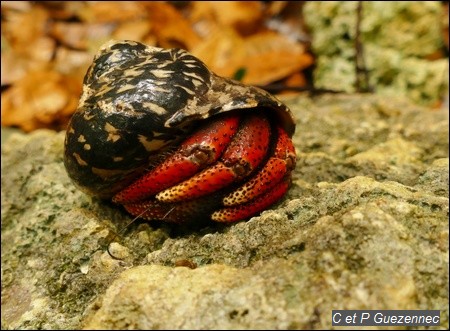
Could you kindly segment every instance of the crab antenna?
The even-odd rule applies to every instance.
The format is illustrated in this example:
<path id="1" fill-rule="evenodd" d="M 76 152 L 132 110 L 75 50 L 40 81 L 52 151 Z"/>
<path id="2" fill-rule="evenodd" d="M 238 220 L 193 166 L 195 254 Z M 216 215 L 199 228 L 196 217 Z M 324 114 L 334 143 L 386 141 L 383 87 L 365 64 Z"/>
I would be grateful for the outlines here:
<path id="1" fill-rule="evenodd" d="M 124 233 L 127 228 L 132 224 L 139 218 L 149 210 L 151 208 L 147 208 L 141 213 L 135 217 L 123 227 L 121 228 L 119 232 L 115 232 L 114 230 L 114 235 L 112 239 L 108 242 L 107 247 L 107 249 L 106 249 L 111 258 L 118 260 L 122 260 L 119 258 L 118 258 L 111 253 L 110 250 L 110 246 L 114 240 L 115 239 Z"/>
<path id="2" fill-rule="evenodd" d="M 176 207 L 172 207 L 163 217 L 162 219 L 165 219 L 169 214 L 170 216 L 170 214 L 175 208 Z"/>
<path id="3" fill-rule="evenodd" d="M 150 207 L 149 207 L 145 209 L 145 210 L 135 217 L 129 222 L 118 232 L 115 232 L 114 230 L 114 235 L 112 239 L 108 242 L 107 247 L 107 249 L 106 249 L 111 258 L 118 260 L 122 260 L 121 259 L 113 255 L 110 251 L 110 246 L 112 243 L 114 239 L 115 239 L 124 233 L 127 228 L 150 209 Z M 163 217 L 164 220 L 175 208 L 176 207 L 172 207 Z"/>

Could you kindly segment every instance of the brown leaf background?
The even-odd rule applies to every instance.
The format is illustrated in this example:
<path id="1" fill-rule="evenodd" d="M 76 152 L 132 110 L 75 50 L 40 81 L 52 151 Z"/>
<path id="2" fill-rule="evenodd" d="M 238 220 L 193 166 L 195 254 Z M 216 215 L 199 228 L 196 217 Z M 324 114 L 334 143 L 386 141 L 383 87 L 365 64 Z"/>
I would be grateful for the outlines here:
<path id="1" fill-rule="evenodd" d="M 301 21 L 301 2 L 280 1 L 276 2 L 242 2 L 238 1 L 216 2 L 201 1 L 193 2 L 69 2 L 58 1 L 27 2 L 2 1 L 1 5 L 2 13 L 1 83 L 2 87 L 2 125 L 19 127 L 28 132 L 39 128 L 64 129 L 71 115 L 75 111 L 81 91 L 83 77 L 97 50 L 105 42 L 111 39 L 131 39 L 150 45 L 167 48 L 177 47 L 186 49 L 201 59 L 217 74 L 232 78 L 243 72 L 242 82 L 254 85 L 264 85 L 279 81 L 287 85 L 303 86 L 307 83 L 302 71 L 313 64 L 313 58 L 308 52 Z"/>

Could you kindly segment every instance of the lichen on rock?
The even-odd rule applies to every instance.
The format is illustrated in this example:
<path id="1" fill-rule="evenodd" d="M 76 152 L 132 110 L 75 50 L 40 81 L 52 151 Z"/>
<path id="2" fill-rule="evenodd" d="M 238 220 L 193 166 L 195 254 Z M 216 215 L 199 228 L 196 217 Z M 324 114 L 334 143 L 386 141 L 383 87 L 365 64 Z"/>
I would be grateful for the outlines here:
<path id="1" fill-rule="evenodd" d="M 364 49 L 364 57 L 370 79 L 369 83 L 375 92 L 386 97 L 405 96 L 425 105 L 435 105 L 443 100 L 444 96 L 448 94 L 448 57 L 443 56 L 437 59 L 429 60 L 441 53 L 444 46 L 442 30 L 448 29 L 448 15 L 446 25 L 440 24 L 444 16 L 442 3 L 435 1 L 409 1 L 395 2 L 371 1 L 362 3 L 361 35 L 360 40 Z M 355 66 L 356 10 L 359 1 L 340 1 L 318 2 L 310 1 L 304 5 L 304 17 L 312 36 L 312 48 L 317 57 L 317 65 L 314 74 L 316 87 L 332 89 L 342 91 L 354 92 L 356 79 Z"/>

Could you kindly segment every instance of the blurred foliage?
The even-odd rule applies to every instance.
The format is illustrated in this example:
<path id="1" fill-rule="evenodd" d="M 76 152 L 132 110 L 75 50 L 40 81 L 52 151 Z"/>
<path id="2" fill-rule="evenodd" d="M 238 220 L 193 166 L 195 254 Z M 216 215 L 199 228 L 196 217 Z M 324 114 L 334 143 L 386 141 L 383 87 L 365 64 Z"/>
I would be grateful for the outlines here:
<path id="1" fill-rule="evenodd" d="M 1 44 L 2 125 L 19 127 L 28 132 L 39 128 L 64 129 L 76 108 L 82 88 L 83 77 L 99 47 L 109 39 L 129 39 L 164 48 L 184 48 L 198 57 L 219 75 L 240 80 L 244 83 L 261 86 L 274 93 L 290 93 L 318 88 L 340 91 L 355 91 L 355 56 L 356 6 L 358 2 L 259 1 L 245 2 L 182 1 L 166 2 L 134 1 L 100 2 L 75 1 L 2 1 Z M 364 49 L 363 57 L 373 91 L 385 95 L 405 95 L 420 103 L 438 105 L 448 87 L 448 2 L 376 2 L 363 2 L 363 13 L 360 38 Z M 309 49 L 312 44 L 313 55 Z"/>
<path id="2" fill-rule="evenodd" d="M 307 51 L 302 39 L 304 34 L 300 22 L 302 3 L 286 2 L 241 2 L 237 1 L 219 2 L 108 2 L 69 2 L 59 1 L 27 2 L 3 1 L 1 5 L 2 11 L 2 70 L 1 74 L 2 94 L 2 125 L 19 127 L 26 131 L 42 128 L 61 129 L 65 127 L 71 115 L 75 110 L 82 87 L 83 77 L 95 53 L 102 44 L 111 39 L 130 39 L 154 46 L 168 48 L 178 47 L 186 49 L 205 62 L 213 71 L 222 76 L 238 78 L 246 84 L 263 85 L 282 80 L 286 84 L 306 84 L 302 71 L 313 63 L 313 58 Z"/>
<path id="3" fill-rule="evenodd" d="M 372 1 L 363 3 L 361 30 L 361 39 L 364 46 L 364 57 L 369 76 L 369 83 L 377 94 L 389 96 L 406 96 L 419 103 L 438 107 L 448 89 L 448 11 L 442 3 L 437 1 L 416 1 L 396 2 Z M 304 16 L 312 36 L 312 48 L 317 60 L 314 76 L 316 87 L 343 90 L 350 92 L 355 91 L 355 44 L 354 46 L 357 1 L 332 1 L 330 2 L 307 2 L 304 8 Z"/>

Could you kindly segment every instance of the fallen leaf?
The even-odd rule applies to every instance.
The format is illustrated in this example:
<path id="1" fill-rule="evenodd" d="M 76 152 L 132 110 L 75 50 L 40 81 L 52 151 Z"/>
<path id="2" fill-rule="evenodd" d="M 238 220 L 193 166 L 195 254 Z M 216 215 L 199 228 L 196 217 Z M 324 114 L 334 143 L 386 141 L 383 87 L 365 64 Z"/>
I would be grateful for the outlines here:
<path id="1" fill-rule="evenodd" d="M 27 11 L 31 9 L 32 5 L 29 1 L 1 1 L 1 3 L 2 15 L 6 10 L 6 12 L 10 10 L 17 11 Z"/>
<path id="2" fill-rule="evenodd" d="M 174 7 L 168 3 L 164 2 L 146 2 L 144 4 L 147 10 L 148 16 L 152 26 L 152 32 L 156 37 L 160 47 L 170 48 L 179 47 L 189 50 L 196 46 L 200 42 L 200 38 L 193 29 L 190 22 Z"/>
<path id="3" fill-rule="evenodd" d="M 267 32 L 269 19 L 273 15 L 280 17 L 290 12 L 290 2 L 240 2 L 236 1 L 222 2 L 128 2 L 124 1 L 86 2 L 37 2 L 25 1 L 21 2 L 3 1 L 1 5 L 2 13 L 1 83 L 2 87 L 2 124 L 20 127 L 27 131 L 43 127 L 57 129 L 63 128 L 77 105 L 85 72 L 101 45 L 111 39 L 126 39 L 140 41 L 148 45 L 169 48 L 177 47 L 186 49 L 204 61 L 213 71 L 222 76 L 238 79 L 250 84 L 262 85 L 283 79 L 286 84 L 296 79 L 295 84 L 300 84 L 300 70 L 312 62 L 311 57 L 307 55 L 298 40 L 288 40 L 283 36 L 286 24 L 278 24 L 278 32 Z"/>
<path id="4" fill-rule="evenodd" d="M 211 36 L 203 41 L 191 50 L 191 53 L 203 61 L 212 71 L 221 76 L 231 77 L 243 66 L 245 55 L 245 46 L 243 38 L 236 33 L 232 28 L 224 27 L 221 29 L 216 29 L 216 31 L 211 34 Z"/>
<path id="5" fill-rule="evenodd" d="M 76 74 L 81 82 L 88 68 L 92 61 L 93 55 L 88 52 L 84 51 L 74 50 L 63 47 L 59 47 L 56 52 L 56 54 L 53 65 L 53 69 L 63 74 L 72 75 Z"/>
<path id="6" fill-rule="evenodd" d="M 242 34 L 247 35 L 255 32 L 260 28 L 263 15 L 263 6 L 261 1 L 226 1 L 222 2 L 208 1 L 195 1 L 191 3 L 190 21 L 195 24 L 202 21 L 206 21 L 225 27 L 230 27 Z"/>
<path id="7" fill-rule="evenodd" d="M 141 19 L 139 20 L 135 20 L 128 22 L 123 22 L 117 27 L 112 35 L 113 38 L 119 40 L 132 40 L 142 42 L 145 38 L 151 31 L 152 26 L 150 20 L 146 19 Z"/>
<path id="8" fill-rule="evenodd" d="M 203 61 L 215 72 L 220 75 L 231 78 L 240 70 L 245 71 L 242 81 L 247 84 L 256 85 L 265 85 L 271 82 L 279 80 L 311 65 L 313 61 L 312 56 L 306 53 L 304 47 L 279 34 L 272 32 L 262 32 L 243 39 L 232 28 L 224 28 L 212 34 L 210 38 L 204 41 L 191 51 Z"/>
<path id="9" fill-rule="evenodd" d="M 142 2 L 138 1 L 98 1 L 94 2 L 86 2 L 86 6 L 79 11 L 79 15 L 82 21 L 90 23 L 104 23 L 123 22 L 138 19 L 146 16 L 146 12 Z"/>
<path id="10" fill-rule="evenodd" d="M 116 26 L 115 24 L 84 23 L 80 22 L 55 22 L 52 26 L 50 32 L 51 36 L 53 37 L 66 47 L 68 47 L 80 50 L 85 50 L 89 48 L 89 44 L 96 40 L 101 40 L 102 42 L 108 40 L 113 32 Z"/>
<path id="11" fill-rule="evenodd" d="M 52 19 L 60 21 L 65 20 L 71 20 L 75 18 L 79 18 L 81 13 L 85 8 L 88 5 L 86 1 L 44 1 L 39 3 L 33 2 L 37 5 L 41 5 L 49 14 Z M 21 3 L 23 1 L 16 1 Z"/>
<path id="12" fill-rule="evenodd" d="M 2 36 L 6 37 L 11 44 L 27 44 L 38 38 L 45 35 L 46 33 L 48 17 L 48 13 L 42 8 L 34 6 L 29 11 L 9 11 L 7 16 L 3 17 L 3 11 L 2 14 Z"/>
<path id="13" fill-rule="evenodd" d="M 37 70 L 47 68 L 54 55 L 56 44 L 54 40 L 48 37 L 43 36 L 34 39 L 27 43 L 16 43 L 12 45 L 9 43 L 5 42 L 5 49 L 2 49 L 1 62 L 1 85 L 9 85 L 24 77 L 29 70 Z M 2 41 L 2 47 L 4 44 L 2 39 Z"/>
<path id="14" fill-rule="evenodd" d="M 285 87 L 300 88 L 305 87 L 307 84 L 307 80 L 303 72 L 296 72 L 291 75 L 283 80 L 282 81 L 280 85 L 284 85 Z M 300 92 L 298 90 L 286 88 L 285 90 L 280 89 L 279 93 L 284 95 L 288 95 L 297 94 Z"/>
<path id="15" fill-rule="evenodd" d="M 31 131 L 43 127 L 61 129 L 68 117 L 75 111 L 81 89 L 81 84 L 67 76 L 61 74 L 55 71 L 45 70 L 28 72 L 27 76 L 17 82 L 10 88 L 2 94 L 1 103 L 2 110 L 1 115 L 2 125 L 19 127 L 25 131 Z"/>
<path id="16" fill-rule="evenodd" d="M 246 74 L 243 79 L 244 83 L 253 85 L 264 85 L 283 78 L 293 73 L 301 70 L 309 66 L 313 63 L 313 59 L 311 55 L 306 53 L 304 47 L 300 44 L 292 41 L 286 37 L 280 34 L 272 32 L 264 32 L 245 38 L 246 52 L 245 60 L 242 67 L 246 69 Z"/>

